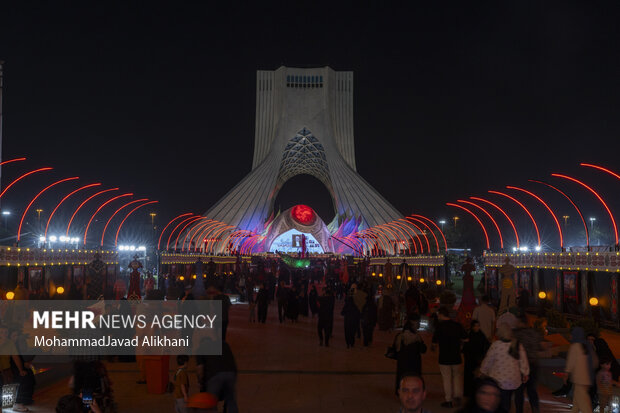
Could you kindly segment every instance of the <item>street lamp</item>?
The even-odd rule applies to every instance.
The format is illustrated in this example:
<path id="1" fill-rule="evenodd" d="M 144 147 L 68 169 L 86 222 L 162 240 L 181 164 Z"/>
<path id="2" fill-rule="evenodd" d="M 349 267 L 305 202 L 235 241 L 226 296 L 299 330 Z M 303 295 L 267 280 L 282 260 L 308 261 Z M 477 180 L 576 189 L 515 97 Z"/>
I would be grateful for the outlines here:
<path id="1" fill-rule="evenodd" d="M 596 218 L 594 217 L 590 217 L 589 219 L 591 223 L 591 232 L 594 233 L 594 223 L 596 220 Z M 597 236 L 597 245 L 600 245 L 600 241 Z"/>
<path id="2" fill-rule="evenodd" d="M 453 218 L 454 222 L 454 228 L 456 231 L 457 223 L 457 222 L 460 218 L 458 216 L 454 216 Z"/>
<path id="3" fill-rule="evenodd" d="M 442 231 L 444 230 L 444 226 L 446 223 L 446 221 L 444 220 L 440 220 L 439 223 L 441 226 Z"/>
<path id="4" fill-rule="evenodd" d="M 564 224 L 565 230 L 567 226 L 567 222 L 570 217 L 571 216 L 565 215 L 564 214 L 562 218 L 564 219 Z"/>
<path id="5" fill-rule="evenodd" d="M 9 211 L 2 211 L 2 214 L 4 218 L 5 226 L 5 230 L 7 230 L 8 226 L 8 218 L 11 214 L 11 212 Z"/>
<path id="6" fill-rule="evenodd" d="M 152 212 L 148 215 L 150 215 L 152 223 L 152 226 L 154 226 L 154 219 L 157 214 Z"/>

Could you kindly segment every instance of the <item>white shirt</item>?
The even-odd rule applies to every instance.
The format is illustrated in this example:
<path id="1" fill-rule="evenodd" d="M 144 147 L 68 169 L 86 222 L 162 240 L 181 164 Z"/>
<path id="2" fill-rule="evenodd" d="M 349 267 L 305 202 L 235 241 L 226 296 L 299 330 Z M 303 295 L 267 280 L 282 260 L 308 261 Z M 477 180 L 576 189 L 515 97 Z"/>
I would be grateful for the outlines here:
<path id="1" fill-rule="evenodd" d="M 509 354 L 511 343 L 497 340 L 491 346 L 482 362 L 480 370 L 481 372 L 497 381 L 500 388 L 506 390 L 513 390 L 518 388 L 522 383 L 522 376 L 528 376 L 530 371 L 526 352 L 523 346 L 519 343 L 519 360 L 517 360 Z"/>

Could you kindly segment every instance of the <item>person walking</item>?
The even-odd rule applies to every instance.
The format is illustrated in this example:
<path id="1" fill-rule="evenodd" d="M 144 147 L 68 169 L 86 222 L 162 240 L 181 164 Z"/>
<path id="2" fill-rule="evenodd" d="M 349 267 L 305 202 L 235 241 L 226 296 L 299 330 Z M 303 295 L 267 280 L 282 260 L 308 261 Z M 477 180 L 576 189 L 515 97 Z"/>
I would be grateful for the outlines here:
<path id="1" fill-rule="evenodd" d="M 407 321 L 404 326 L 402 331 L 396 335 L 393 346 L 396 352 L 397 367 L 396 376 L 396 392 L 398 395 L 399 383 L 407 373 L 422 375 L 422 355 L 427 351 L 427 347 L 424 342 L 422 336 L 417 332 L 418 322 L 415 318 Z"/>
<path id="2" fill-rule="evenodd" d="M 573 406 L 571 410 L 572 413 L 580 412 L 587 413 L 592 413 L 592 408 L 591 399 L 589 394 L 590 388 L 594 383 L 594 370 L 597 364 L 597 359 L 594 350 L 591 345 L 587 342 L 583 328 L 579 327 L 575 327 L 571 333 L 571 344 L 567 356 L 565 370 L 567 374 L 565 381 L 569 379 L 573 384 Z"/>
<path id="3" fill-rule="evenodd" d="M 368 347 L 372 343 L 374 330 L 377 323 L 377 307 L 373 296 L 368 295 L 367 302 L 363 308 L 361 316 L 362 320 L 363 346 Z"/>
<path id="4" fill-rule="evenodd" d="M 480 328 L 490 342 L 493 341 L 495 331 L 496 317 L 495 309 L 489 305 L 489 297 L 485 295 L 481 297 L 481 301 L 480 305 L 475 308 L 472 314 L 472 320 L 477 320 L 480 324 Z"/>
<path id="5" fill-rule="evenodd" d="M 333 323 L 333 316 L 335 301 L 335 299 L 330 289 L 324 288 L 323 292 L 323 296 L 319 297 L 318 302 L 318 321 L 317 326 L 320 345 L 329 346 L 329 341 L 332 335 Z"/>
<path id="6" fill-rule="evenodd" d="M 256 297 L 256 301 L 258 312 L 258 322 L 264 324 L 266 321 L 269 302 L 269 294 L 266 288 L 264 283 L 261 283 L 259 290 Z"/>
<path id="7" fill-rule="evenodd" d="M 518 388 L 515 393 L 515 399 L 516 413 L 523 413 L 524 397 L 524 393 L 527 392 L 529 402 L 533 413 L 540 413 L 540 404 L 537 390 L 539 361 L 539 355 L 544 350 L 542 347 L 543 338 L 541 333 L 533 328 L 529 327 L 527 316 L 525 314 L 520 317 L 520 322 L 517 328 L 513 332 L 515 339 L 524 346 L 527 355 L 529 366 L 529 379 Z"/>
<path id="8" fill-rule="evenodd" d="M 475 374 L 481 364 L 490 345 L 490 344 L 485 335 L 480 328 L 480 323 L 476 320 L 472 320 L 469 333 L 466 341 L 463 345 L 464 365 L 464 395 L 471 398 L 474 394 L 475 388 Z"/>
<path id="9" fill-rule="evenodd" d="M 309 305 L 310 310 L 312 315 L 312 319 L 317 314 L 318 310 L 318 293 L 316 289 L 316 286 L 313 284 L 310 291 L 308 295 Z"/>
<path id="10" fill-rule="evenodd" d="M 453 320 L 449 316 L 449 310 L 445 307 L 441 307 L 438 312 L 438 322 L 432 340 L 432 350 L 434 351 L 437 345 L 439 346 L 439 356 L 438 360 L 440 371 L 442 376 L 445 398 L 445 402 L 441 404 L 442 407 L 451 408 L 460 404 L 463 394 L 463 385 L 461 347 L 462 341 L 466 339 L 467 335 L 461 324 Z"/>
<path id="11" fill-rule="evenodd" d="M 529 365 L 524 347 L 514 339 L 510 326 L 506 324 L 499 324 L 497 332 L 498 338 L 491 346 L 482 362 L 480 370 L 483 374 L 492 378 L 497 382 L 501 390 L 501 407 L 506 412 L 510 411 L 512 396 L 515 390 L 519 388 L 521 384 L 527 382 L 529 373 Z"/>
<path id="12" fill-rule="evenodd" d="M 383 289 L 382 295 L 379 299 L 378 304 L 378 320 L 379 330 L 384 331 L 391 331 L 394 327 L 394 321 L 395 305 L 394 301 L 388 292 L 388 289 Z"/>
<path id="13" fill-rule="evenodd" d="M 345 298 L 345 303 L 340 315 L 344 316 L 344 332 L 347 348 L 351 348 L 354 347 L 355 339 L 355 335 L 360 325 L 360 313 L 354 301 L 353 297 L 350 295 Z"/>
<path id="14" fill-rule="evenodd" d="M 297 289 L 294 285 L 294 287 L 288 289 L 288 301 L 286 305 L 286 317 L 290 319 L 293 323 L 297 322 L 299 314 L 299 299 Z"/>
<path id="15" fill-rule="evenodd" d="M 224 411 L 228 413 L 238 413 L 238 409 L 236 392 L 237 372 L 237 365 L 232 350 L 227 342 L 222 342 L 222 355 L 205 355 L 197 356 L 196 363 L 196 368 L 199 382 L 201 383 L 201 388 L 205 388 L 206 392 L 217 396 L 220 401 L 224 401 Z M 209 348 L 215 344 L 215 337 L 211 336 L 206 336 L 204 344 Z"/>
<path id="16" fill-rule="evenodd" d="M 484 378 L 479 383 L 475 392 L 475 397 L 471 397 L 465 407 L 456 413 L 507 413 L 502 410 L 500 402 L 501 400 L 501 390 L 496 382 L 490 378 Z"/>
<path id="17" fill-rule="evenodd" d="M 289 299 L 289 295 L 288 290 L 285 286 L 284 281 L 280 281 L 277 289 L 276 296 L 278 308 L 278 312 L 279 322 L 282 323 L 284 322 L 286 314 L 286 307 Z"/>

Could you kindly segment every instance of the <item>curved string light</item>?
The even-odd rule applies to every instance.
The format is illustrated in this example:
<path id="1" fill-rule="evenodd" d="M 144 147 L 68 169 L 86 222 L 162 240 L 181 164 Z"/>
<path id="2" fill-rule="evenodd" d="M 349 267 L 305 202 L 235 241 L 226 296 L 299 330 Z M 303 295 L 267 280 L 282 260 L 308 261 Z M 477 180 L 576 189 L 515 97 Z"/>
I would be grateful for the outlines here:
<path id="1" fill-rule="evenodd" d="M 70 197 L 76 193 L 88 188 L 92 187 L 99 186 L 102 184 L 100 183 L 93 183 L 95 184 L 91 184 L 83 186 L 71 192 L 61 199 L 61 200 L 53 210 L 49 217 L 47 221 L 45 230 L 44 234 L 44 238 L 47 238 L 47 234 L 50 223 L 52 218 L 61 205 Z"/>
<path id="2" fill-rule="evenodd" d="M 160 250 L 160 246 L 163 235 L 168 227 L 175 221 L 180 218 L 190 216 L 188 215 L 193 215 L 193 213 L 186 213 L 177 216 L 168 222 L 161 232 L 158 240 L 157 249 Z"/>
<path id="3" fill-rule="evenodd" d="M 487 250 L 490 250 L 490 244 L 487 230 L 481 220 L 470 210 L 469 209 L 457 204 L 451 203 L 446 203 L 446 205 L 456 207 L 461 209 L 467 212 L 475 218 L 476 220 L 480 225 L 484 233 L 486 241 Z"/>
<path id="4" fill-rule="evenodd" d="M 490 213 L 483 208 L 476 204 L 472 202 L 465 200 L 457 200 L 457 202 L 465 203 L 466 204 L 471 205 L 481 210 L 493 223 L 498 233 L 500 240 L 500 247 L 502 251 L 504 248 L 503 237 L 500 229 L 497 223 Z"/>
<path id="5" fill-rule="evenodd" d="M 149 201 L 137 206 L 128 213 L 121 222 L 117 230 L 115 238 L 115 242 L 114 246 L 116 247 L 117 246 L 118 236 L 121 230 L 124 223 L 127 219 L 131 215 L 137 210 L 145 206 L 152 204 L 158 203 L 160 201 Z"/>
<path id="6" fill-rule="evenodd" d="M 490 193 L 500 195 L 510 199 L 514 202 L 518 204 L 527 214 L 531 220 L 535 228 L 536 233 L 538 242 L 537 246 L 540 248 L 541 244 L 541 241 L 539 229 L 537 224 L 533 216 L 527 208 L 519 201 L 513 197 L 507 194 L 497 191 L 487 191 Z"/>
<path id="7" fill-rule="evenodd" d="M 615 240 L 615 244 L 618 245 L 618 231 L 615 219 L 612 213 L 607 204 L 603 199 L 596 191 L 586 184 L 581 181 L 566 175 L 558 174 L 552 174 L 552 176 L 561 178 L 569 180 L 578 184 L 590 191 L 601 203 L 604 207 L 607 212 L 608 213 L 613 225 L 614 231 Z"/>
<path id="8" fill-rule="evenodd" d="M 44 193 L 51 188 L 61 183 L 65 182 L 79 179 L 79 177 L 72 177 L 70 178 L 66 178 L 55 182 L 47 186 L 38 193 L 30 202 L 24 211 L 22 215 L 18 229 L 17 236 L 17 242 L 19 242 L 21 237 L 21 231 L 24 220 L 28 211 L 35 201 Z"/>
<path id="9" fill-rule="evenodd" d="M 469 198 L 475 200 L 479 201 L 484 202 L 492 206 L 501 212 L 509 222 L 514 232 L 515 237 L 516 241 L 516 246 L 518 250 L 520 247 L 520 243 L 518 233 L 516 227 L 514 223 L 507 213 L 500 207 L 496 204 L 483 198 L 477 197 L 471 197 Z"/>

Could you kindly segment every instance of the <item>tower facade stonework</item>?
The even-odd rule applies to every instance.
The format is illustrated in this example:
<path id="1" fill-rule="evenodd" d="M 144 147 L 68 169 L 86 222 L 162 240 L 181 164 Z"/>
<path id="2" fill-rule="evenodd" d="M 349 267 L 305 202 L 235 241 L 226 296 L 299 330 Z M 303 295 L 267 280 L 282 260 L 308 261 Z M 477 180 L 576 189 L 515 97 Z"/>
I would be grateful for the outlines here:
<path id="1" fill-rule="evenodd" d="M 300 174 L 308 174 L 320 180 L 328 190 L 333 200 L 335 218 L 330 227 L 335 228 L 346 220 L 356 219 L 358 230 L 399 219 L 403 216 L 356 172 L 353 124 L 353 72 L 337 72 L 328 67 L 316 68 L 299 68 L 281 67 L 274 71 L 257 71 L 256 123 L 252 171 L 205 214 L 209 218 L 227 223 L 240 229 L 261 233 L 273 212 L 274 202 L 279 191 L 288 179 Z"/>

